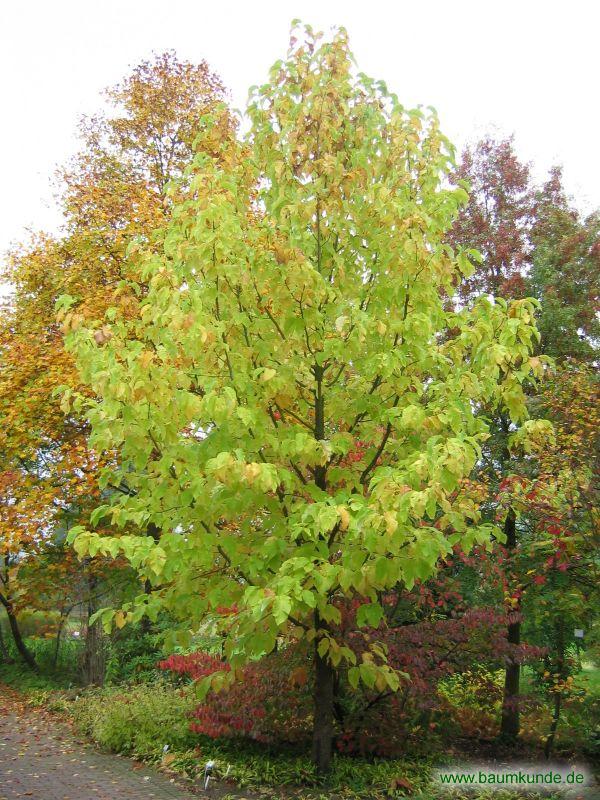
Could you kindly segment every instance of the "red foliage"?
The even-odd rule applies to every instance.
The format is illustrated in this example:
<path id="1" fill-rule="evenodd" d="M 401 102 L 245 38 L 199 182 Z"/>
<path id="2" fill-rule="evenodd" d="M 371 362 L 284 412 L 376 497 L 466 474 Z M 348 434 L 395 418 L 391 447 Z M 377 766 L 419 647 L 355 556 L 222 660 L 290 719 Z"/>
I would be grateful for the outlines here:
<path id="1" fill-rule="evenodd" d="M 464 609 L 464 599 L 447 573 L 409 592 L 390 592 L 382 598 L 387 615 L 377 629 L 356 627 L 356 615 L 364 600 L 357 598 L 339 604 L 342 621 L 335 632 L 356 654 L 359 661 L 374 641 L 386 647 L 390 666 L 409 675 L 397 694 L 363 689 L 356 693 L 348 692 L 342 675 L 338 696 L 336 746 L 340 752 L 392 756 L 401 753 L 409 737 L 417 747 L 425 724 L 431 734 L 447 719 L 446 701 L 437 691 L 441 681 L 455 674 L 466 672 L 476 663 L 496 668 L 510 661 L 522 662 L 542 655 L 541 649 L 525 645 L 510 645 L 506 639 L 507 624 L 517 619 L 517 614 L 491 608 Z M 244 737 L 267 743 L 302 743 L 309 739 L 312 716 L 310 656 L 304 645 L 295 645 L 246 666 L 232 686 L 217 694 L 211 694 L 193 712 L 192 731 L 211 737 Z M 175 655 L 160 663 L 161 668 L 198 680 L 217 671 L 230 669 L 219 657 L 200 652 L 187 655 Z M 477 555 L 466 557 L 457 552 L 449 561 L 449 570 L 453 562 L 477 561 Z"/>
<path id="2" fill-rule="evenodd" d="M 299 648 L 289 648 L 260 661 L 252 663 L 243 668 L 240 678 L 230 687 L 218 693 L 210 694 L 193 712 L 191 731 L 214 738 L 246 737 L 262 742 L 297 742 L 305 739 L 309 736 L 311 707 L 306 668 L 306 653 Z M 229 666 L 219 658 L 202 652 L 185 655 L 174 655 L 159 663 L 160 668 L 197 680 L 219 671 L 229 671 Z"/>

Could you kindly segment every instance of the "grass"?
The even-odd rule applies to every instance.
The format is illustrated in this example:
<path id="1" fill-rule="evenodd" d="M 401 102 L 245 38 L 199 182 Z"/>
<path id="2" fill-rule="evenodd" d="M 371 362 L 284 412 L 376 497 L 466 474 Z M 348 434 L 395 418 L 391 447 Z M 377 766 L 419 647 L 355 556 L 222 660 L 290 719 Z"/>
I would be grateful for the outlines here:
<path id="1" fill-rule="evenodd" d="M 575 683 L 578 687 L 586 689 L 588 693 L 597 697 L 600 698 L 600 667 L 589 661 L 582 661 L 582 672 L 575 677 Z"/>
<path id="2" fill-rule="evenodd" d="M 67 639 L 62 642 L 56 667 L 53 666 L 53 659 L 55 643 L 53 639 L 30 637 L 25 642 L 29 650 L 34 656 L 39 669 L 35 671 L 23 663 L 11 639 L 6 643 L 13 663 L 6 663 L 0 662 L 0 682 L 25 692 L 63 690 L 71 688 L 78 684 L 78 661 L 82 643 Z"/>
<path id="3" fill-rule="evenodd" d="M 40 691 L 58 691 L 72 688 L 75 684 L 69 677 L 59 672 L 35 672 L 23 663 L 16 662 L 11 664 L 0 663 L 0 683 L 10 686 L 24 693 Z"/>

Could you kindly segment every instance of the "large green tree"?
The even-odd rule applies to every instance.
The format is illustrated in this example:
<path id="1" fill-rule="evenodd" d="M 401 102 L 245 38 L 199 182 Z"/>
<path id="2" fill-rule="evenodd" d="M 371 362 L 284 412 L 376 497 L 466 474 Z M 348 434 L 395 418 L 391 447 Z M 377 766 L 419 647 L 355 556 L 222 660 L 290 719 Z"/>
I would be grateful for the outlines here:
<path id="1" fill-rule="evenodd" d="M 187 631 L 220 614 L 230 671 L 211 677 L 213 689 L 235 678 L 237 668 L 288 641 L 307 638 L 314 648 L 314 761 L 326 772 L 331 758 L 335 669 L 347 667 L 350 684 L 397 689 L 402 678 L 387 666 L 385 648 L 371 641 L 359 659 L 337 636 L 341 600 L 354 597 L 363 600 L 357 623 L 376 627 L 383 617 L 381 593 L 401 581 L 408 587 L 432 574 L 454 543 L 487 542 L 495 529 L 479 521 L 479 507 L 460 487 L 478 458 L 488 428 L 477 407 L 504 407 L 515 422 L 526 414 L 522 385 L 537 365 L 529 360 L 535 334 L 533 302 L 482 299 L 450 311 L 448 298 L 472 267 L 466 254 L 452 251 L 444 238 L 466 193 L 447 185 L 453 150 L 440 132 L 435 114 L 404 109 L 383 83 L 355 73 L 344 30 L 325 43 L 309 28 L 296 32 L 286 61 L 276 62 L 265 85 L 254 90 L 248 112 L 252 126 L 245 143 L 224 142 L 217 158 L 201 154 L 177 192 L 188 192 L 152 245 L 132 243 L 126 291 L 139 297 L 138 311 L 125 316 L 115 307 L 92 328 L 78 315 L 76 299 L 64 297 L 60 313 L 67 319 L 68 343 L 94 399 L 73 398 L 75 405 L 86 403 L 95 449 L 119 448 L 122 462 L 105 480 L 127 488 L 93 516 L 144 529 L 151 522 L 162 533 L 158 542 L 146 536 L 101 537 L 90 530 L 77 530 L 74 544 L 80 554 L 122 553 L 156 589 L 116 615 L 117 624 L 168 607 Z"/>

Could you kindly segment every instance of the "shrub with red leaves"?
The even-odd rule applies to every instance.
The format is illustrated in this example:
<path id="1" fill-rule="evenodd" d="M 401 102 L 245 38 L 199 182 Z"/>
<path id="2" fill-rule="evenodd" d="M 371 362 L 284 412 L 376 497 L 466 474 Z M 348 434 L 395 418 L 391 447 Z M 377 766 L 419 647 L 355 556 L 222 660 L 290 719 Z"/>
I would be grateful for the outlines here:
<path id="1" fill-rule="evenodd" d="M 296 647 L 283 650 L 243 668 L 240 679 L 230 687 L 218 693 L 211 694 L 194 710 L 191 728 L 194 732 L 214 738 L 244 737 L 267 743 L 295 743 L 307 740 L 310 734 L 312 710 L 305 652 L 303 648 Z M 173 655 L 159 664 L 160 668 L 198 680 L 217 671 L 229 671 L 229 666 L 219 658 L 202 652 L 185 655 Z"/>

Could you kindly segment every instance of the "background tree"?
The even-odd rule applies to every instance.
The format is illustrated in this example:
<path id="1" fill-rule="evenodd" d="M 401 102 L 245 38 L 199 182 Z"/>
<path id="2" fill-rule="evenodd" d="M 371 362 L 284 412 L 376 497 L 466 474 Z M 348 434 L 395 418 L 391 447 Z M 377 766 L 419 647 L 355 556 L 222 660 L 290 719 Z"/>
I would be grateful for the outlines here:
<path id="1" fill-rule="evenodd" d="M 466 297 L 481 293 L 513 297 L 525 296 L 525 272 L 530 262 L 531 246 L 529 237 L 534 209 L 534 197 L 529 167 L 520 161 L 515 151 L 512 138 L 499 140 L 486 136 L 463 151 L 460 161 L 452 176 L 454 183 L 468 186 L 469 200 L 458 216 L 449 234 L 449 239 L 453 245 L 476 248 L 483 258 L 471 277 L 461 284 L 461 294 Z"/>
<path id="2" fill-rule="evenodd" d="M 566 197 L 559 168 L 553 168 L 547 181 L 536 189 L 527 166 L 519 162 L 510 139 L 498 141 L 487 137 L 466 149 L 453 180 L 463 180 L 473 188 L 469 203 L 461 212 L 451 232 L 451 241 L 460 241 L 467 247 L 477 247 L 483 256 L 466 294 L 476 288 L 493 295 L 502 288 L 513 297 L 530 294 L 540 300 L 540 352 L 555 356 L 567 370 L 573 370 L 573 383 L 565 372 L 558 384 L 571 385 L 573 408 L 581 411 L 590 400 L 589 383 L 583 399 L 575 387 L 581 374 L 573 359 L 593 360 L 597 338 L 598 279 L 597 258 L 600 247 L 596 214 L 583 220 Z M 487 518 L 504 519 L 506 544 L 497 548 L 507 609 L 513 613 L 507 634 L 515 646 L 516 657 L 507 663 L 501 732 L 507 739 L 515 739 L 520 731 L 519 709 L 520 673 L 519 648 L 524 610 L 535 611 L 535 602 L 522 606 L 523 586 L 531 586 L 530 574 L 539 568 L 535 543 L 547 540 L 548 515 L 568 516 L 579 503 L 573 486 L 584 480 L 595 458 L 583 444 L 579 451 L 580 461 L 567 472 L 556 456 L 551 463 L 541 456 L 548 440 L 533 454 L 530 449 L 524 458 L 510 450 L 509 441 L 514 432 L 507 414 L 493 415 L 492 436 L 484 448 L 485 458 L 478 468 L 480 480 L 486 477 L 490 493 Z M 543 388 L 539 399 L 529 392 L 529 403 L 534 417 L 544 413 L 559 425 L 560 443 L 549 451 L 555 454 L 569 443 L 563 436 L 563 417 L 557 417 L 548 404 L 548 390 Z M 541 506 L 523 499 L 527 492 L 546 497 Z M 549 544 L 554 548 L 559 540 L 552 538 Z"/>
<path id="3" fill-rule="evenodd" d="M 559 360 L 567 358 L 590 362 L 595 359 L 600 341 L 600 216 L 597 211 L 584 219 L 567 199 L 562 183 L 562 171 L 554 167 L 547 181 L 536 194 L 535 219 L 531 232 L 533 252 L 531 270 L 526 279 L 528 290 L 542 302 L 539 327 L 542 337 L 539 349 Z"/>
<path id="4" fill-rule="evenodd" d="M 135 236 L 145 237 L 170 214 L 165 183 L 181 174 L 198 147 L 214 154 L 221 138 L 233 136 L 234 122 L 222 105 L 219 126 L 212 126 L 207 138 L 201 118 L 224 99 L 224 87 L 205 62 L 195 65 L 180 61 L 170 51 L 140 64 L 122 83 L 106 92 L 110 113 L 83 120 L 80 127 L 82 150 L 58 175 L 59 201 L 64 211 L 64 229 L 60 236 L 35 235 L 30 243 L 13 251 L 2 278 L 13 286 L 12 300 L 0 315 L 0 555 L 6 560 L 2 593 L 9 612 L 17 595 L 27 596 L 27 586 L 21 591 L 15 578 L 22 580 L 33 572 L 16 570 L 24 558 L 42 555 L 46 541 L 52 547 L 55 531 L 78 519 L 85 519 L 101 497 L 97 479 L 104 461 L 88 447 L 88 427 L 86 421 L 61 405 L 58 387 L 79 385 L 71 356 L 64 349 L 62 333 L 55 320 L 54 303 L 65 292 L 80 298 L 79 313 L 83 316 L 100 314 L 113 303 L 120 283 L 127 244 Z M 118 301 L 125 313 L 133 298 L 120 294 Z M 13 633 L 18 636 L 18 620 L 11 616 Z"/>

